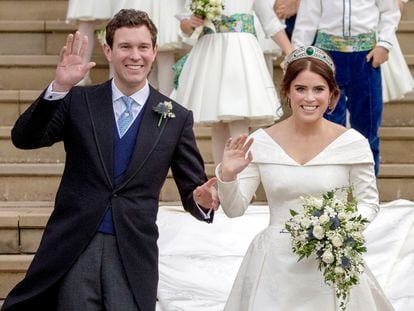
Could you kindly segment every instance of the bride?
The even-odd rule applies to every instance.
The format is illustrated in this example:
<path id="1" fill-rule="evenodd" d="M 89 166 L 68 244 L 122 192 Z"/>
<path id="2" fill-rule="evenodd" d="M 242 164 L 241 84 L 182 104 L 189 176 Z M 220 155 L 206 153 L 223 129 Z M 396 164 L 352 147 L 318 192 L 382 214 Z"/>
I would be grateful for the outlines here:
<path id="1" fill-rule="evenodd" d="M 298 256 L 291 252 L 290 234 L 283 233 L 284 224 L 290 218 L 289 209 L 299 211 L 301 206 L 301 196 L 312 195 L 320 198 L 324 192 L 352 185 L 360 214 L 370 221 L 374 219 L 379 209 L 379 201 L 372 154 L 366 139 L 355 130 L 342 127 L 323 118 L 325 111 L 334 109 L 339 93 L 334 77 L 335 69 L 330 57 L 320 49 L 313 47 L 304 47 L 294 51 L 286 59 L 286 71 L 281 88 L 281 97 L 291 107 L 292 116 L 266 129 L 259 129 L 249 137 L 243 135 L 227 142 L 221 163 L 217 168 L 219 198 L 225 214 L 230 217 L 237 217 L 244 214 L 259 184 L 263 184 L 270 210 L 270 225 L 253 239 L 242 262 L 225 307 L 226 311 L 261 310 L 301 311 L 328 310 L 337 310 L 338 306 L 334 287 L 325 284 L 322 272 L 318 270 L 317 258 L 307 257 L 298 262 Z M 347 310 L 394 310 L 370 270 L 366 267 L 359 284 L 351 288 Z"/>

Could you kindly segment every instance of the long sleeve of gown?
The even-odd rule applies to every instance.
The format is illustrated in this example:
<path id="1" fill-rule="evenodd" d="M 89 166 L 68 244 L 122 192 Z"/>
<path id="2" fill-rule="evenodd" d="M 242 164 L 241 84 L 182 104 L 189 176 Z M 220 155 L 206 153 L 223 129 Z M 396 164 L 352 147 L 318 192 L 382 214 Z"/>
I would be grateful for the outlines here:
<path id="1" fill-rule="evenodd" d="M 361 164 L 353 164 L 350 173 L 350 180 L 353 187 L 353 193 L 358 203 L 358 210 L 361 215 L 366 218 L 371 222 L 376 216 L 379 211 L 379 199 L 378 192 L 376 184 L 376 178 L 374 173 L 373 164 L 369 163 L 370 164 L 365 163 Z"/>
<path id="2" fill-rule="evenodd" d="M 224 212 L 230 218 L 241 216 L 244 214 L 252 199 L 260 183 L 260 175 L 259 170 L 256 164 L 252 163 L 240 173 L 235 181 L 227 182 L 222 181 L 221 176 L 221 164 L 218 165 L 216 169 L 216 176 L 218 180 L 218 193 L 221 205 Z"/>

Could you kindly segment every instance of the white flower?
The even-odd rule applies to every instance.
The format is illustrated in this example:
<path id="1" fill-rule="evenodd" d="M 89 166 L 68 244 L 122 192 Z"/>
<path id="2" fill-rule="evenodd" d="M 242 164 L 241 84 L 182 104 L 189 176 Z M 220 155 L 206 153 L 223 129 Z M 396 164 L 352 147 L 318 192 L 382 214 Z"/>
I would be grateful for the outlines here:
<path id="1" fill-rule="evenodd" d="M 307 218 L 303 218 L 300 223 L 302 227 L 307 228 L 309 228 L 311 224 L 311 221 Z"/>
<path id="2" fill-rule="evenodd" d="M 327 214 L 323 214 L 319 217 L 319 221 L 321 225 L 325 224 L 329 222 L 330 218 Z"/>
<path id="3" fill-rule="evenodd" d="M 323 226 L 315 226 L 313 229 L 312 233 L 315 238 L 319 240 L 321 240 L 324 236 L 325 232 L 323 228 L 321 227 Z"/>
<path id="4" fill-rule="evenodd" d="M 343 242 L 343 240 L 340 236 L 336 235 L 334 236 L 333 236 L 331 240 L 333 245 L 336 247 L 338 247 L 342 246 Z"/>
<path id="5" fill-rule="evenodd" d="M 351 232 L 352 231 L 354 227 L 354 223 L 350 222 L 347 222 L 345 225 L 345 229 L 347 232 Z"/>
<path id="6" fill-rule="evenodd" d="M 298 224 L 300 224 L 303 217 L 302 215 L 298 214 L 293 217 L 293 221 Z"/>
<path id="7" fill-rule="evenodd" d="M 334 262 L 334 256 L 331 251 L 328 250 L 324 252 L 322 256 L 322 261 L 328 264 L 330 264 Z"/>
<path id="8" fill-rule="evenodd" d="M 338 215 L 339 220 L 346 220 L 348 218 L 346 213 L 344 212 L 339 212 Z"/>
<path id="9" fill-rule="evenodd" d="M 335 274 L 340 275 L 344 274 L 344 269 L 342 267 L 337 266 L 334 270 Z"/>

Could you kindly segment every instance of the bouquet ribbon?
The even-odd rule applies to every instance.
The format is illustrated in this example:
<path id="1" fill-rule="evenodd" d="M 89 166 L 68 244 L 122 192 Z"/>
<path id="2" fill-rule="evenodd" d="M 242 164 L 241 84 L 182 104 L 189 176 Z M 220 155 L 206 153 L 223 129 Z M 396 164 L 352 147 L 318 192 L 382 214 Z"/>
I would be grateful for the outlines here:
<path id="1" fill-rule="evenodd" d="M 215 34 L 216 30 L 214 23 L 210 20 L 205 19 L 203 25 L 196 27 L 192 34 L 190 38 L 194 40 L 197 40 L 202 33 L 204 27 L 210 28 Z"/>

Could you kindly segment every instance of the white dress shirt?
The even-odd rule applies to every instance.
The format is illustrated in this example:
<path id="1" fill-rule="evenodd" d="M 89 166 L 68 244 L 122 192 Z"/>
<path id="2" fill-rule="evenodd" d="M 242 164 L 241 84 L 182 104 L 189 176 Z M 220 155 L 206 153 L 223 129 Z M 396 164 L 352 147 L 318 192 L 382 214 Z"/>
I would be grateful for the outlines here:
<path id="1" fill-rule="evenodd" d="M 148 81 L 147 81 L 144 87 L 135 93 L 130 96 L 134 101 L 132 105 L 132 110 L 133 120 L 129 126 L 127 130 L 133 123 L 143 107 L 149 96 L 150 92 Z M 126 107 L 121 97 L 125 96 L 116 86 L 113 79 L 111 84 L 112 90 L 112 98 L 114 114 L 118 130 L 119 131 L 118 121 L 119 117 L 126 109 Z M 49 84 L 44 96 L 44 99 L 49 100 L 58 100 L 64 98 L 68 92 L 57 92 L 52 89 L 53 82 Z"/>
<path id="2" fill-rule="evenodd" d="M 392 38 L 398 26 L 400 18 L 400 13 L 396 1 L 390 0 L 301 0 L 296 20 L 292 39 L 292 43 L 295 48 L 303 46 L 310 45 L 313 41 L 317 32 L 322 32 L 327 34 L 341 37 L 354 36 L 362 34 L 377 33 L 377 45 L 382 46 L 389 50 L 392 48 Z"/>

